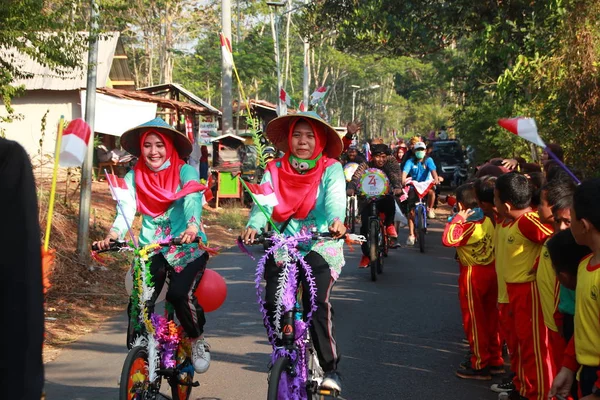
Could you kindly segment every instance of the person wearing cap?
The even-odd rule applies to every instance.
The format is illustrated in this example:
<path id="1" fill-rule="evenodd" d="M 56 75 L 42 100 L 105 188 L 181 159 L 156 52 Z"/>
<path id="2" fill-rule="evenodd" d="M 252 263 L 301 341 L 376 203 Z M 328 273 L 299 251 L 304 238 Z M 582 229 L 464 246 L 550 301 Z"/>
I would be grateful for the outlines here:
<path id="1" fill-rule="evenodd" d="M 266 130 L 267 137 L 277 149 L 284 152 L 284 156 L 268 163 L 261 184 L 269 184 L 275 192 L 278 204 L 274 206 L 262 205 L 263 209 L 285 235 L 307 232 L 314 228 L 319 232 L 330 232 L 336 239 L 346 234 L 344 223 L 346 205 L 345 180 L 342 166 L 337 159 L 343 151 L 342 141 L 336 131 L 314 112 L 301 112 L 279 117 L 269 123 Z M 341 391 L 342 385 L 337 366 L 340 359 L 333 320 L 334 313 L 330 299 L 331 291 L 345 263 L 342 241 L 321 240 L 298 246 L 300 251 L 311 268 L 317 290 L 316 297 L 317 308 L 313 315 L 311 333 L 324 374 L 323 387 Z M 278 265 L 282 260 L 278 259 L 278 254 L 274 254 L 265 264 L 265 300 L 271 324 L 274 312 L 276 295 L 282 270 Z M 267 216 L 255 205 L 251 211 L 249 220 L 242 234 L 244 243 L 252 243 L 258 233 L 267 223 Z M 303 285 L 307 284 L 306 279 L 302 278 Z"/>
<path id="2" fill-rule="evenodd" d="M 369 163 L 365 162 L 359 165 L 354 174 L 351 181 L 347 185 L 347 195 L 354 195 L 359 183 L 361 177 L 368 168 L 377 168 L 383 171 L 386 175 L 390 183 L 390 189 L 394 195 L 401 195 L 401 190 L 400 171 L 395 157 L 391 155 L 391 151 L 388 146 L 374 139 L 375 144 L 371 145 L 372 159 Z M 377 200 L 377 210 L 385 214 L 384 225 L 386 228 L 386 233 L 393 243 L 398 237 L 394 222 L 395 212 L 395 201 L 393 196 L 386 195 Z M 368 236 L 368 226 L 367 222 L 371 211 L 371 207 L 362 207 L 361 210 L 361 223 L 360 235 Z M 359 268 L 368 268 L 370 260 L 368 243 L 364 242 L 361 246 L 363 254 L 359 263 Z"/>
<path id="3" fill-rule="evenodd" d="M 359 151 L 357 146 L 355 145 L 350 145 L 346 151 L 346 153 L 342 155 L 341 160 L 342 164 L 345 165 L 352 162 L 360 164 L 361 163 L 366 161 L 366 159 Z"/>
<path id="4" fill-rule="evenodd" d="M 121 137 L 121 146 L 140 159 L 124 178 L 129 193 L 119 199 L 122 208 L 117 207 L 117 216 L 106 238 L 94 243 L 101 249 L 109 248 L 111 240 L 123 239 L 128 231 L 127 224 L 131 225 L 137 211 L 142 215 L 142 225 L 138 240 L 141 246 L 168 240 L 172 237 L 180 237 L 182 245 L 157 249 L 150 259 L 150 270 L 155 289 L 152 301 L 156 300 L 165 282 L 167 269 L 173 269 L 166 298 L 173 306 L 177 317 L 192 343 L 192 360 L 195 370 L 199 373 L 206 372 L 210 364 L 209 348 L 204 338 L 205 315 L 194 294 L 204 272 L 209 255 L 193 242 L 198 235 L 204 243 L 208 240 L 200 229 L 203 191 L 208 188 L 199 183 L 198 171 L 182 160 L 192 152 L 192 145 L 187 136 L 176 130 L 159 117 L 125 132 Z"/>
<path id="5" fill-rule="evenodd" d="M 414 156 L 409 159 L 404 166 L 402 172 L 402 185 L 405 186 L 408 177 L 417 182 L 423 182 L 427 181 L 430 174 L 436 184 L 439 184 L 439 177 L 436 171 L 436 166 L 432 159 L 426 156 L 426 145 L 422 142 L 417 142 L 414 146 Z M 409 211 L 411 215 L 408 219 L 409 225 L 409 235 L 407 239 L 407 245 L 414 245 L 415 241 L 414 226 L 414 207 L 417 201 L 417 195 L 412 187 L 407 201 Z M 430 189 L 427 195 L 427 206 L 428 218 L 435 218 L 433 207 L 435 199 L 435 191 Z"/>

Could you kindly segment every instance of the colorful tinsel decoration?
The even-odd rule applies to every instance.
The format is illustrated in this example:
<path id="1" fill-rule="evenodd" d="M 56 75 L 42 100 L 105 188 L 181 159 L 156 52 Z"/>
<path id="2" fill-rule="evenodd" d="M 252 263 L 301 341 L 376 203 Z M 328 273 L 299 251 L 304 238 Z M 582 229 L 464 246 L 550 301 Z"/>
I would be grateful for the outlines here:
<path id="1" fill-rule="evenodd" d="M 179 331 L 177 325 L 171 320 L 156 314 L 152 314 L 151 321 L 155 331 L 154 336 L 161 354 L 161 365 L 165 368 L 175 368 L 176 364 L 175 355 L 180 339 Z"/>

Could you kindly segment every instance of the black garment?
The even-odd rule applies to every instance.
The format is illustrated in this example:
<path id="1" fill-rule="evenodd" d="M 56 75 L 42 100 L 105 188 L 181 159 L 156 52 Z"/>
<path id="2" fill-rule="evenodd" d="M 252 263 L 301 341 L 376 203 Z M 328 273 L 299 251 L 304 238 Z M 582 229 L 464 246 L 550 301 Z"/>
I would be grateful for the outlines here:
<path id="1" fill-rule="evenodd" d="M 600 367 L 594 366 L 595 367 L 583 365 L 581 369 L 579 377 L 579 391 L 582 397 L 587 396 L 591 394 L 600 373 Z"/>
<path id="2" fill-rule="evenodd" d="M 409 149 L 408 149 L 406 153 L 404 154 L 400 163 L 400 171 L 402 172 L 407 161 L 414 156 L 414 154 L 413 150 Z"/>
<path id="3" fill-rule="evenodd" d="M 384 223 L 386 227 L 394 224 L 395 210 L 395 200 L 393 196 L 385 196 L 377 200 L 377 211 L 385 214 Z M 360 234 L 367 238 L 369 227 L 368 221 L 372 210 L 372 203 L 370 201 L 365 204 L 361 210 L 361 223 Z M 363 242 L 361 245 L 361 250 L 365 256 L 369 256 L 369 246 L 368 242 Z"/>
<path id="4" fill-rule="evenodd" d="M 172 271 L 170 275 L 170 281 L 168 290 L 166 296 L 166 300 L 172 304 L 176 315 L 189 338 L 196 338 L 202 335 L 204 326 L 206 321 L 203 308 L 198 303 L 194 293 L 202 277 L 205 270 L 209 254 L 205 254 L 186 265 L 181 272 Z M 167 276 L 167 270 L 172 268 L 161 253 L 151 256 L 150 272 L 153 278 L 153 282 L 155 289 L 151 302 L 154 303 L 161 292 Z M 153 312 L 153 307 L 150 307 L 149 312 Z M 130 310 L 131 302 L 128 308 L 128 314 Z M 129 341 L 134 338 L 128 338 Z"/>
<path id="5" fill-rule="evenodd" d="M 362 153 L 358 151 L 356 156 L 354 160 L 349 160 L 346 152 L 341 157 L 341 162 L 344 167 L 347 163 L 354 162 L 360 164 L 367 161 L 365 157 Z"/>
<path id="6" fill-rule="evenodd" d="M 29 157 L 23 148 L 18 143 L 0 138 L 0 209 L 2 213 L 2 225 L 4 229 L 0 229 L 0 243 L 2 256 L 0 260 L 0 324 L 4 329 L 4 344 L 0 353 L 0 386 L 2 390 L 1 398 L 12 399 L 40 400 L 44 382 L 44 374 L 42 358 L 42 348 L 44 328 L 44 320 L 40 233 L 35 182 Z"/>
<path id="7" fill-rule="evenodd" d="M 335 339 L 334 316 L 334 311 L 330 301 L 331 291 L 335 282 L 331 275 L 329 265 L 318 253 L 310 251 L 304 258 L 311 267 L 317 290 L 317 309 L 313 315 L 310 333 L 319 357 L 319 363 L 325 372 L 336 370 L 340 357 L 337 343 Z M 265 279 L 266 283 L 265 294 L 266 307 L 269 313 L 269 317 L 272 323 L 279 277 L 282 270 L 274 261 L 273 257 L 270 257 L 265 265 Z M 300 281 L 303 286 L 303 307 L 305 314 L 310 307 L 309 287 L 303 272 L 300 272 Z"/>
<path id="8" fill-rule="evenodd" d="M 574 333 L 574 315 L 563 313 L 563 334 L 564 338 L 567 343 L 570 341 Z M 574 380 L 573 385 L 571 389 L 571 396 L 574 400 L 578 400 L 578 384 L 577 380 Z"/>
<path id="9" fill-rule="evenodd" d="M 408 195 L 407 199 L 403 202 L 400 203 L 400 207 L 402 212 L 408 217 L 408 213 L 414 209 L 416 205 L 416 204 L 419 200 L 419 197 L 414 187 L 411 185 L 409 189 Z M 426 197 L 428 196 L 423 197 L 425 203 L 426 201 Z"/>

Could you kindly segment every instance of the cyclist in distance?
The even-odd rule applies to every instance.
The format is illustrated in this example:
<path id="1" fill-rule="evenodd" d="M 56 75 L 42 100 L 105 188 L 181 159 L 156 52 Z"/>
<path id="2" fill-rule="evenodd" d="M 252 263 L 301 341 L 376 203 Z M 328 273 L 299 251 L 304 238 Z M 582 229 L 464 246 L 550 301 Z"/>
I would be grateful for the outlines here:
<path id="1" fill-rule="evenodd" d="M 382 143 L 378 143 L 371 146 L 372 160 L 359 165 L 351 180 L 348 184 L 347 195 L 353 196 L 358 187 L 359 181 L 364 172 L 369 168 L 377 168 L 383 171 L 389 179 L 390 185 L 390 189 L 394 195 L 398 195 L 402 194 L 399 167 L 395 157 L 391 156 L 391 152 L 388 146 Z M 390 196 L 384 196 L 378 200 L 377 209 L 385 214 L 384 224 L 386 228 L 386 233 L 393 242 L 397 239 L 397 233 L 394 225 L 395 209 L 394 197 Z M 361 216 L 362 223 L 360 233 L 366 237 L 368 233 L 368 224 L 364 223 L 369 220 L 370 207 L 362 207 Z M 369 246 L 367 242 L 361 244 L 363 255 L 359 264 L 359 268 L 364 268 L 368 267 L 370 260 L 368 256 Z"/>
<path id="2" fill-rule="evenodd" d="M 352 162 L 360 164 L 364 162 L 366 162 L 366 158 L 359 152 L 357 146 L 355 145 L 350 145 L 344 155 L 342 155 L 341 160 L 342 164 L 345 165 Z"/>
<path id="3" fill-rule="evenodd" d="M 319 232 L 330 232 L 333 237 L 342 237 L 346 231 L 344 223 L 346 205 L 345 180 L 342 166 L 337 160 L 344 148 L 338 133 L 314 112 L 301 112 L 296 114 L 279 117 L 269 123 L 266 130 L 267 136 L 274 146 L 285 153 L 283 157 L 269 162 L 261 184 L 269 183 L 275 192 L 278 205 L 262 207 L 273 220 L 281 232 L 288 235 L 309 231 L 314 227 Z M 343 241 L 321 240 L 298 246 L 300 251 L 311 268 L 317 289 L 316 299 L 317 309 L 314 313 L 310 331 L 324 375 L 322 387 L 341 391 L 342 385 L 337 369 L 340 357 L 336 340 L 333 319 L 334 312 L 330 300 L 331 290 L 345 263 L 343 252 Z M 265 264 L 265 300 L 271 324 L 273 324 L 274 311 L 281 261 L 277 253 Z M 267 218 L 255 204 L 251 211 L 250 218 L 242 235 L 244 243 L 252 243 L 262 227 L 266 224 Z M 304 311 L 308 310 L 308 285 L 305 277 L 301 276 L 304 293 Z"/>
<path id="4" fill-rule="evenodd" d="M 210 364 L 209 348 L 203 336 L 205 321 L 205 315 L 194 294 L 204 272 L 209 255 L 193 242 L 199 235 L 205 243 L 206 238 L 200 227 L 203 191 L 207 188 L 200 184 L 198 171 L 182 160 L 192 152 L 192 145 L 188 138 L 159 117 L 124 133 L 121 138 L 123 148 L 139 158 L 137 164 L 124 177 L 129 194 L 120 196 L 121 209 L 117 207 L 117 216 L 110 231 L 104 240 L 93 243 L 101 249 L 109 248 L 111 240 L 124 239 L 127 232 L 127 222 L 131 225 L 137 210 L 142 216 L 142 225 L 138 242 L 142 246 L 176 237 L 181 237 L 181 246 L 162 247 L 156 250 L 150 259 L 150 269 L 155 289 L 152 301 L 157 298 L 164 284 L 168 268 L 174 268 L 166 298 L 173 306 L 177 317 L 192 343 L 192 360 L 195 370 L 199 373 L 206 372 Z"/>
<path id="5" fill-rule="evenodd" d="M 416 182 L 424 182 L 428 180 L 430 173 L 434 183 L 439 184 L 439 177 L 437 173 L 435 164 L 430 157 L 426 158 L 426 145 L 422 142 L 417 142 L 414 147 L 414 156 L 407 161 L 403 168 L 402 175 L 402 186 L 405 186 L 409 177 Z M 403 212 L 409 211 L 411 216 L 408 218 L 409 226 L 409 235 L 407 241 L 407 245 L 414 245 L 415 241 L 414 209 L 415 205 L 419 200 L 414 188 L 410 188 L 408 198 L 405 203 L 408 210 L 403 210 Z M 427 193 L 427 202 L 428 218 L 434 218 L 433 209 L 435 198 L 435 190 L 429 189 Z"/>

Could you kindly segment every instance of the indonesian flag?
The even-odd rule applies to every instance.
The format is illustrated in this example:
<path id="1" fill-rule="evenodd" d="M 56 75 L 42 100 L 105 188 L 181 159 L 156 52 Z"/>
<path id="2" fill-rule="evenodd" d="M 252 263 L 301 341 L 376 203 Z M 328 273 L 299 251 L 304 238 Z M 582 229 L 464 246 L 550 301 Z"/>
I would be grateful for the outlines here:
<path id="1" fill-rule="evenodd" d="M 188 137 L 188 138 L 192 144 L 195 142 L 194 137 L 193 129 L 193 125 L 192 121 L 187 115 L 185 119 L 186 133 Z"/>
<path id="2" fill-rule="evenodd" d="M 291 106 L 292 99 L 291 98 L 286 91 L 282 88 L 280 91 L 280 98 L 287 106 Z"/>
<path id="3" fill-rule="evenodd" d="M 222 55 L 225 60 L 230 64 L 233 64 L 232 48 L 230 40 L 222 33 L 220 33 L 220 39 L 222 51 Z"/>
<path id="4" fill-rule="evenodd" d="M 246 183 L 246 185 L 253 195 L 255 202 L 257 202 L 262 206 L 274 206 L 278 205 L 278 201 L 275 193 L 270 183 L 266 182 L 262 184 L 258 184 Z"/>
<path id="5" fill-rule="evenodd" d="M 412 180 L 411 179 L 410 183 L 415 189 L 419 198 L 423 198 L 435 184 L 436 183 L 432 180 L 425 181 L 423 182 L 419 182 Z"/>
<path id="6" fill-rule="evenodd" d="M 86 156 L 89 139 L 91 135 L 91 127 L 82 119 L 76 119 L 71 121 L 63 133 L 59 158 L 59 165 L 65 167 L 78 167 L 82 165 Z"/>
<path id="7" fill-rule="evenodd" d="M 324 86 L 318 88 L 311 94 L 310 99 L 310 104 L 313 105 L 319 102 L 326 94 L 328 90 L 328 88 Z"/>
<path id="8" fill-rule="evenodd" d="M 301 101 L 299 105 L 299 110 L 300 112 L 304 112 L 307 111 L 306 107 L 303 101 Z"/>
<path id="9" fill-rule="evenodd" d="M 498 124 L 502 127 L 508 130 L 514 134 L 528 141 L 544 148 L 547 147 L 539 135 L 535 121 L 533 118 L 529 118 L 517 117 L 519 118 L 502 119 L 498 120 Z"/>
<path id="10" fill-rule="evenodd" d="M 126 198 L 130 197 L 130 193 L 126 182 L 124 178 L 121 178 L 113 174 L 106 174 L 107 179 L 111 192 L 112 197 L 115 201 L 119 201 Z"/>

